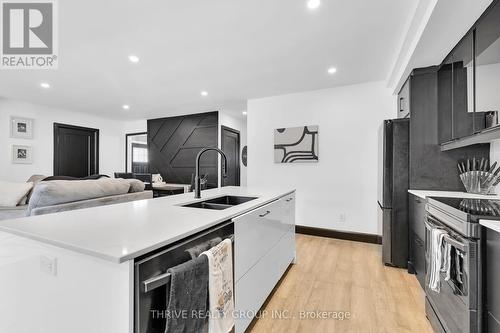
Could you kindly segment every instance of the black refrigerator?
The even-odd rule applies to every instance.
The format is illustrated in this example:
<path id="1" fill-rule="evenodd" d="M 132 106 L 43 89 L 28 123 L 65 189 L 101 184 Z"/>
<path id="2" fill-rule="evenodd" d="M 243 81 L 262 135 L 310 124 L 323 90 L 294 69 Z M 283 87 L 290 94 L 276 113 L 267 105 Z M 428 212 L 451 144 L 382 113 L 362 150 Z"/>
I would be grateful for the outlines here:
<path id="1" fill-rule="evenodd" d="M 382 255 L 383 263 L 387 265 L 404 268 L 407 267 L 409 242 L 408 231 L 408 199 L 409 177 L 409 137 L 410 119 L 395 119 L 393 120 L 385 120 L 380 128 L 379 149 L 379 188 L 378 205 L 379 227 L 382 232 Z"/>

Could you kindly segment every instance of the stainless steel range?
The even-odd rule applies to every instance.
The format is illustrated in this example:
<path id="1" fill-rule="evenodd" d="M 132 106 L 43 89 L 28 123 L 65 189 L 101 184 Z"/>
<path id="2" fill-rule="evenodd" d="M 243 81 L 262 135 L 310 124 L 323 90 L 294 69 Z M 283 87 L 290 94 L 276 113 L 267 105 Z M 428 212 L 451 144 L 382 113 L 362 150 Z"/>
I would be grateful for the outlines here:
<path id="1" fill-rule="evenodd" d="M 484 294 L 483 296 L 484 276 L 483 272 L 484 260 L 485 233 L 479 224 L 479 218 L 500 219 L 500 201 L 479 199 L 435 198 L 427 198 L 426 233 L 426 314 L 436 332 L 456 333 L 463 332 L 483 332 L 484 323 L 483 318 Z M 444 256 L 439 259 L 432 247 L 433 241 L 436 234 L 441 235 L 439 245 Z M 446 267 L 442 267 L 440 262 L 437 275 L 431 273 L 437 260 L 447 261 Z"/>

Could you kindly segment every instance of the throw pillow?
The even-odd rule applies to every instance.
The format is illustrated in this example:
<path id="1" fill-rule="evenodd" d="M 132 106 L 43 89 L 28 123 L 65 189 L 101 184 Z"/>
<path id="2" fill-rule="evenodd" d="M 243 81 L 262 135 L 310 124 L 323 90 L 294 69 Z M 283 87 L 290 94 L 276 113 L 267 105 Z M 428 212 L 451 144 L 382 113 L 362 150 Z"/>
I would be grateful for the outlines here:
<path id="1" fill-rule="evenodd" d="M 145 190 L 145 184 L 141 180 L 135 179 L 126 179 L 126 181 L 128 181 L 130 185 L 129 193 L 132 193 L 141 192 Z"/>
<path id="2" fill-rule="evenodd" d="M 33 186 L 33 182 L 24 183 L 20 183 L 0 181 L 0 206 L 7 207 L 14 207 L 18 205 L 27 195 Z"/>

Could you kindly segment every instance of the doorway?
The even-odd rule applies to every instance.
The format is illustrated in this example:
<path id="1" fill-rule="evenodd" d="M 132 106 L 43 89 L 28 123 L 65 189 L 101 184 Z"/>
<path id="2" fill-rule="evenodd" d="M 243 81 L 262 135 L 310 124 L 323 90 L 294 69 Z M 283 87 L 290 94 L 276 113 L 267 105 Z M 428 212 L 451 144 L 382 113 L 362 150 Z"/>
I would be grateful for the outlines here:
<path id="1" fill-rule="evenodd" d="M 126 159 L 125 172 L 130 173 L 128 172 L 139 174 L 145 174 L 149 173 L 149 154 L 147 142 L 147 132 L 141 132 L 139 133 L 134 133 L 126 134 Z"/>
<path id="2" fill-rule="evenodd" d="M 227 169 L 228 173 L 226 178 L 222 177 L 222 170 L 223 166 L 221 161 L 221 186 L 240 186 L 240 132 L 234 129 L 225 126 L 221 126 L 221 148 L 227 156 L 228 164 Z"/>
<path id="3" fill-rule="evenodd" d="M 85 177 L 99 173 L 99 130 L 91 128 L 81 127 L 66 124 L 54 123 L 54 166 L 53 171 L 55 176 Z"/>

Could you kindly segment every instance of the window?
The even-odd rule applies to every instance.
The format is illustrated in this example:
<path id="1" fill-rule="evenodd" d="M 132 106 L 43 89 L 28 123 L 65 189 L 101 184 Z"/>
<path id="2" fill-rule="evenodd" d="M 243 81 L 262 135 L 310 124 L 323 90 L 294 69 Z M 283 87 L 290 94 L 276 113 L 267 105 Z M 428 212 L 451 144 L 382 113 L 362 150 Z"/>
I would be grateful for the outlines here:
<path id="1" fill-rule="evenodd" d="M 132 155 L 132 159 L 133 163 L 148 163 L 148 150 L 147 148 L 139 147 L 133 147 Z"/>

